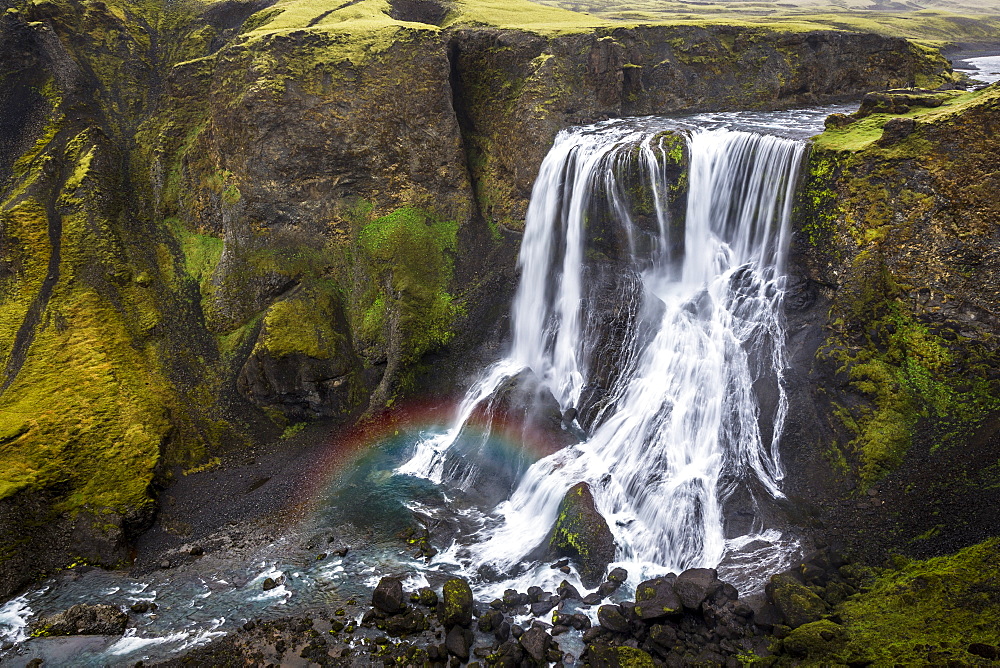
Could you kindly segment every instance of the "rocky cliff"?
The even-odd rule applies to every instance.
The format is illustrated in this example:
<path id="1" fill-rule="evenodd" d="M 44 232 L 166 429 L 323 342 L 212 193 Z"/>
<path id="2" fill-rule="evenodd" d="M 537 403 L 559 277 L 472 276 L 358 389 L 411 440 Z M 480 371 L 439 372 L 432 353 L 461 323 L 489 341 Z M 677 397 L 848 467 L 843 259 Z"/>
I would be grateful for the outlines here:
<path id="1" fill-rule="evenodd" d="M 790 304 L 791 337 L 796 360 L 794 406 L 784 450 L 793 470 L 787 481 L 791 493 L 814 503 L 811 511 L 823 530 L 838 535 L 860 553 L 879 563 L 890 550 L 931 557 L 994 536 L 997 528 L 987 509 L 997 503 L 998 332 L 997 238 L 1000 233 L 1000 210 L 993 194 L 1000 185 L 997 133 L 1000 122 L 1000 91 L 994 86 L 979 92 L 913 98 L 903 94 L 868 98 L 856 117 L 833 118 L 812 152 L 794 250 L 798 271 Z"/>
<path id="2" fill-rule="evenodd" d="M 0 465 L 0 596 L 10 594 L 40 573 L 80 559 L 109 565 L 127 558 L 129 540 L 151 521 L 158 489 L 171 474 L 315 419 L 350 420 L 434 383 L 441 390 L 478 346 L 498 344 L 509 300 L 519 228 L 535 171 L 557 130 L 615 115 L 742 107 L 776 107 L 848 98 L 875 89 L 947 80 L 947 62 L 899 39 L 836 32 L 790 33 L 759 28 L 609 27 L 547 9 L 543 29 L 497 29 L 518 6 L 487 11 L 471 3 L 226 0 L 169 2 L 7 0 L 0 18 Z"/>

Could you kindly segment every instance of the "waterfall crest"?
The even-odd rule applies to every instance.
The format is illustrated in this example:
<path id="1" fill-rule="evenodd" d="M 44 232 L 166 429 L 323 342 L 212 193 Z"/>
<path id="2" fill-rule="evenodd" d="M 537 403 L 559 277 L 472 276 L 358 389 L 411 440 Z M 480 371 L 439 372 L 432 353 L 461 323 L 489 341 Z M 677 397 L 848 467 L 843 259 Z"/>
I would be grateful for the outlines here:
<path id="1" fill-rule="evenodd" d="M 564 426 L 580 436 L 580 442 L 541 459 L 525 470 L 510 497 L 494 508 L 494 519 L 466 550 L 470 564 L 507 572 L 531 554 L 551 530 L 561 498 L 574 483 L 587 482 L 616 539 L 619 560 L 659 571 L 718 565 L 735 536 L 724 531 L 723 505 L 737 493 L 778 498 L 783 473 L 777 449 L 787 408 L 781 375 L 785 364 L 781 302 L 790 213 L 805 142 L 723 128 L 660 132 L 610 125 L 562 131 L 541 167 L 532 193 L 519 260 L 521 278 L 512 309 L 512 346 L 508 356 L 488 369 L 466 395 L 451 429 L 424 439 L 397 472 L 462 486 L 475 485 L 475 463 L 453 455 L 472 413 L 490 406 L 500 387 L 519 374 L 527 374 L 556 401 L 566 417 Z"/>

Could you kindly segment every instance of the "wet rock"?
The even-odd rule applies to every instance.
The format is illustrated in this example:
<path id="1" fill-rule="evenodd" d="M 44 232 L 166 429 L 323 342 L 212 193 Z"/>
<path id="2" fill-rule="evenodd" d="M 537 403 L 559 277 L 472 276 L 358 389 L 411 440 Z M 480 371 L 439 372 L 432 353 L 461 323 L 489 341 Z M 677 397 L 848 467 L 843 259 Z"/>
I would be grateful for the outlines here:
<path id="1" fill-rule="evenodd" d="M 639 584 L 636 590 L 635 613 L 642 620 L 650 620 L 678 616 L 683 612 L 683 603 L 674 588 L 675 578 L 668 576 L 645 581 Z"/>
<path id="2" fill-rule="evenodd" d="M 620 606 L 616 605 L 603 605 L 598 610 L 598 620 L 602 627 L 609 630 L 617 633 L 626 634 L 630 632 L 630 625 Z"/>
<path id="3" fill-rule="evenodd" d="M 620 586 L 622 584 L 628 579 L 628 572 L 623 568 L 617 567 L 608 574 L 607 580 Z"/>
<path id="4" fill-rule="evenodd" d="M 637 648 L 626 646 L 614 646 L 593 644 L 588 646 L 584 662 L 594 668 L 653 668 L 655 664 L 652 657 L 646 652 Z M 698 665 L 721 665 L 717 663 L 706 663 L 694 662 Z"/>
<path id="5" fill-rule="evenodd" d="M 524 650 L 520 643 L 514 640 L 507 640 L 500 645 L 496 654 L 498 659 L 495 665 L 509 667 L 518 666 L 524 658 L 525 654 Z"/>
<path id="6" fill-rule="evenodd" d="M 606 597 L 598 592 L 593 592 L 583 597 L 582 602 L 587 605 L 594 605 L 598 603 Z"/>
<path id="7" fill-rule="evenodd" d="M 529 601 L 527 594 L 523 594 L 512 589 L 508 589 L 504 592 L 502 600 L 505 607 L 512 608 L 522 605 L 526 605 Z"/>
<path id="8" fill-rule="evenodd" d="M 533 627 L 524 632 L 518 640 L 519 643 L 526 653 L 536 662 L 541 663 L 546 662 L 547 656 L 551 642 L 551 636 L 541 628 Z"/>
<path id="9" fill-rule="evenodd" d="M 559 507 L 557 521 L 548 540 L 550 554 L 554 558 L 565 557 L 576 560 L 582 583 L 588 587 L 593 587 L 599 584 L 608 564 L 615 558 L 615 543 L 607 523 L 597 510 L 589 484 L 581 482 L 573 486 L 566 494 Z"/>
<path id="10" fill-rule="evenodd" d="M 601 595 L 603 599 L 606 598 L 612 594 L 618 589 L 620 585 L 617 582 L 607 581 L 602 583 L 598 588 L 597 593 Z"/>
<path id="11" fill-rule="evenodd" d="M 421 632 L 428 629 L 429 625 L 424 614 L 414 607 L 402 614 L 393 615 L 377 626 L 393 636 L 402 636 Z"/>
<path id="12" fill-rule="evenodd" d="M 557 605 L 559 599 L 551 598 L 553 599 L 540 600 L 530 605 L 531 614 L 534 616 L 539 616 L 547 614 L 550 611 Z"/>
<path id="13" fill-rule="evenodd" d="M 479 617 L 478 624 L 479 631 L 486 633 L 491 633 L 498 629 L 504 620 L 503 614 L 499 610 L 491 609 Z"/>
<path id="14" fill-rule="evenodd" d="M 127 614 L 114 606 L 103 604 L 94 605 L 82 604 L 77 604 L 65 611 L 49 617 L 40 618 L 31 625 L 32 631 L 44 635 L 59 636 L 78 635 L 120 635 L 124 632 L 128 619 Z"/>
<path id="15" fill-rule="evenodd" d="M 422 605 L 429 607 L 433 607 L 438 604 L 439 598 L 436 592 L 432 589 L 428 587 L 422 587 L 418 592 L 418 602 Z"/>
<path id="16" fill-rule="evenodd" d="M 717 576 L 717 571 L 713 569 L 699 569 L 686 570 L 678 576 L 674 586 L 674 590 L 685 607 L 692 610 L 698 609 L 702 602 L 714 594 L 722 585 Z"/>
<path id="17" fill-rule="evenodd" d="M 463 661 L 467 661 L 470 656 L 470 651 L 474 638 L 473 633 L 468 629 L 458 626 L 453 626 L 447 634 L 445 643 L 448 653 Z"/>
<path id="18" fill-rule="evenodd" d="M 447 628 L 456 625 L 467 627 L 471 624 L 473 616 L 473 595 L 468 582 L 460 578 L 451 578 L 443 585 L 443 609 L 440 616 L 442 624 Z"/>
<path id="19" fill-rule="evenodd" d="M 393 615 L 403 610 L 406 605 L 406 599 L 403 591 L 402 582 L 399 578 L 388 576 L 384 576 L 379 582 L 372 595 L 372 606 L 382 613 L 389 615 Z"/>
<path id="20" fill-rule="evenodd" d="M 135 613 L 140 614 L 144 614 L 148 612 L 150 608 L 149 602 L 145 601 L 139 601 L 130 605 L 130 610 Z"/>
<path id="21" fill-rule="evenodd" d="M 580 599 L 580 595 L 577 589 L 570 583 L 564 580 L 562 581 L 557 589 L 557 595 L 563 600 L 576 600 Z"/>

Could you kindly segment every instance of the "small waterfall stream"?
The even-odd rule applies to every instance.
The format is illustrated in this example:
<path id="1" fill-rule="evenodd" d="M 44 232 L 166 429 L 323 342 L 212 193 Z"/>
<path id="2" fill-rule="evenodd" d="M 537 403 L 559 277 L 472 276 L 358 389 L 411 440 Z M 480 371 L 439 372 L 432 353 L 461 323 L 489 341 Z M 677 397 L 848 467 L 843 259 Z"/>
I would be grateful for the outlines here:
<path id="1" fill-rule="evenodd" d="M 417 443 L 413 457 L 395 472 L 463 486 L 473 485 L 475 462 L 453 452 L 468 418 L 514 377 L 528 373 L 565 411 L 565 426 L 581 435 L 581 442 L 542 459 L 525 471 L 511 497 L 499 505 L 478 538 L 459 553 L 474 568 L 486 565 L 503 574 L 525 561 L 551 531 L 562 496 L 576 482 L 588 482 L 618 544 L 618 559 L 644 572 L 720 565 L 729 539 L 744 543 L 746 536 L 725 536 L 722 506 L 741 487 L 753 496 L 780 497 L 781 466 L 776 448 L 787 407 L 781 380 L 785 357 L 781 314 L 782 276 L 794 190 L 806 145 L 802 141 L 722 128 L 684 131 L 688 166 L 668 179 L 676 134 L 612 125 L 563 131 L 543 163 L 532 194 L 519 260 L 521 279 L 512 310 L 511 354 L 487 370 L 466 396 L 451 428 Z M 593 308 L 609 290 L 620 316 L 610 328 Z M 684 220 L 672 220 L 669 194 L 684 188 L 688 179 Z M 610 259 L 594 245 L 613 235 L 622 245 Z M 655 224 L 638 222 L 643 209 Z"/>

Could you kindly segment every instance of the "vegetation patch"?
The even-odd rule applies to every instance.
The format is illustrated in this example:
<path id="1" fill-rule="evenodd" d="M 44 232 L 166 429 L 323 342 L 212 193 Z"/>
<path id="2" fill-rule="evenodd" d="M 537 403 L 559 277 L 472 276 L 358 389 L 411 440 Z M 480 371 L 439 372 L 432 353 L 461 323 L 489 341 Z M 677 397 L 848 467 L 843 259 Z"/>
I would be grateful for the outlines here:
<path id="1" fill-rule="evenodd" d="M 785 651 L 798 656 L 803 665 L 993 665 L 992 657 L 1000 656 L 1000 572 L 1000 539 L 994 538 L 951 555 L 920 561 L 899 560 L 895 569 L 880 570 L 872 584 L 836 607 L 832 618 L 843 623 L 824 620 L 800 627 L 783 641 Z M 776 665 L 790 665 L 787 660 L 779 659 Z"/>

